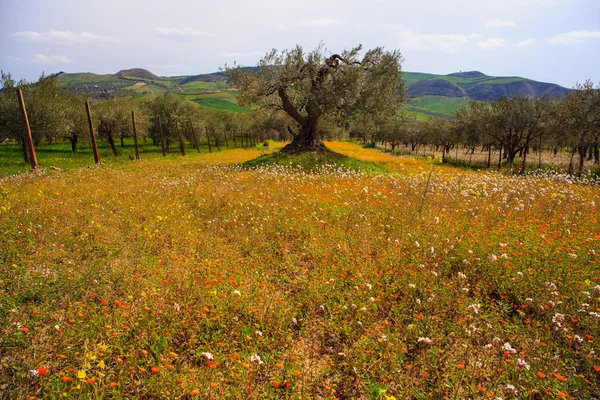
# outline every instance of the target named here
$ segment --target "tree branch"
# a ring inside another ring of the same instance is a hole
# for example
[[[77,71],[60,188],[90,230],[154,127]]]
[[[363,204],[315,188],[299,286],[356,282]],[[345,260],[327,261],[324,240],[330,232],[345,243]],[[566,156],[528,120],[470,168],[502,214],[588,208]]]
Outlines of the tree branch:
[[[295,120],[301,125],[305,125],[305,119],[300,113],[296,107],[295,108],[292,101],[283,87],[278,90],[278,94],[282,102],[282,106],[284,110],[291,117]]]

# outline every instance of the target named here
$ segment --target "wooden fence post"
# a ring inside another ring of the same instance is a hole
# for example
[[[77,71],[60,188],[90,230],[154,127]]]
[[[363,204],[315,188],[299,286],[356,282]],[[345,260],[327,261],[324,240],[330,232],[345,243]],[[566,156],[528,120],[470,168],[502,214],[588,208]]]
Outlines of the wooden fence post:
[[[90,131],[92,145],[94,153],[95,163],[99,165],[100,161],[97,144],[96,137],[94,131],[93,122],[90,108],[89,101],[86,101],[86,108],[88,119]]]
[[[26,133],[27,134],[26,141],[26,145],[29,149],[30,155],[31,166],[33,170],[38,170],[38,165],[37,158],[32,137],[29,123],[23,96],[21,89],[18,89],[18,96],[25,123]]]
[[[166,156],[165,140],[163,131],[160,117],[158,117],[158,122],[160,135],[162,152],[163,156]]]
[[[139,160],[140,159],[138,143],[138,138],[137,133],[135,115],[135,113],[132,109],[132,117],[133,131],[135,150],[135,154],[136,160]]]

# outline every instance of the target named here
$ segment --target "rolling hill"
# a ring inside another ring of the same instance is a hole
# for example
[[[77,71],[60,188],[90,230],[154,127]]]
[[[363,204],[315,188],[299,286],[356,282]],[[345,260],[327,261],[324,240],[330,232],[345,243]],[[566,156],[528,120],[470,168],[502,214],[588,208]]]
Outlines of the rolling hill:
[[[408,95],[411,107],[416,112],[437,116],[448,117],[454,115],[457,110],[468,105],[472,100],[481,101],[497,100],[505,96],[513,97],[517,93],[521,96],[540,98],[546,95],[552,97],[565,97],[571,90],[552,83],[544,83],[520,77],[499,77],[489,76],[477,71],[469,71],[442,75],[421,73],[405,72],[404,79],[408,87]]]
[[[538,98],[547,95],[551,97],[563,97],[572,90],[550,83],[544,83],[521,77],[499,77],[489,76],[477,71],[468,71],[444,75],[416,72],[405,72],[403,78],[408,88],[409,106],[419,120],[434,118],[450,118],[460,109],[469,105],[472,100],[489,101],[516,94]],[[122,70],[114,74],[101,75],[90,73],[57,73],[57,79],[68,86],[69,90],[89,96],[102,98],[118,95],[128,96],[140,100],[171,91],[183,99],[191,100],[208,108],[224,110],[232,112],[252,112],[252,110],[238,105],[236,92],[229,89],[223,72],[184,76],[160,77],[145,69],[134,68]]]

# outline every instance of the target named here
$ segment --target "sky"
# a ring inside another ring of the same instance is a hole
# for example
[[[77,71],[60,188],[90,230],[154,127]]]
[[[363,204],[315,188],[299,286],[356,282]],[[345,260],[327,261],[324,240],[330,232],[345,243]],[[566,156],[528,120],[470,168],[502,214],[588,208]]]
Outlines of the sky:
[[[404,60],[401,67],[405,71],[443,74],[475,70],[494,76],[521,76],[540,81],[556,83],[569,88],[588,79],[600,84],[600,0],[302,0],[230,0],[226,1],[184,0],[0,0],[0,69],[18,79],[36,80],[43,72],[48,74],[60,71],[108,74],[130,68],[145,68],[160,76],[187,75],[214,72],[228,64],[256,65],[261,57],[272,49],[287,49],[300,45],[306,50],[312,50],[322,41],[328,50],[336,53],[361,43],[364,48],[382,47],[400,50]]]

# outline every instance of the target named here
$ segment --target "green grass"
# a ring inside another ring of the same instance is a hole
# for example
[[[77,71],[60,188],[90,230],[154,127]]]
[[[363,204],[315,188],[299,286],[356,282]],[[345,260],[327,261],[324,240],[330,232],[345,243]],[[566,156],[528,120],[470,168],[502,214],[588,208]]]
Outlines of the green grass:
[[[439,76],[439,78],[448,80],[462,87],[472,86],[478,84],[506,84],[526,80],[525,78],[517,77],[495,77],[489,76],[473,78],[465,78],[453,76]]]
[[[410,110],[410,113],[414,116],[417,121],[427,121],[435,118],[434,116],[421,112],[420,112],[413,108],[413,109]]]
[[[36,153],[40,169],[72,169],[94,165],[94,158],[92,149],[90,144],[86,142],[79,143],[77,152],[73,153],[69,142],[59,142],[50,144],[44,143],[36,146]],[[23,155],[20,145],[12,143],[2,143],[0,147],[0,177],[31,171],[31,167],[23,161]],[[98,142],[100,159],[103,165],[114,166],[131,162],[134,158],[134,150],[133,139],[127,137],[124,148],[117,144],[118,156],[113,156],[108,143],[100,140]],[[160,146],[154,146],[150,138],[139,140],[140,159],[145,160],[168,160],[180,157],[178,143],[172,143],[168,155],[163,158]],[[186,152],[190,158],[198,157],[198,152],[186,143]],[[201,143],[201,154],[208,153],[208,147],[206,143]]]
[[[198,89],[205,89],[216,90],[217,86],[215,82],[211,82],[193,81],[195,82],[190,82],[180,86],[186,91],[186,92],[191,91]]]
[[[487,84],[505,84],[527,80],[526,78],[518,77],[504,77],[484,76],[473,78],[467,78],[456,76],[441,75],[425,73],[408,72],[404,72],[403,77],[404,80],[409,87],[414,84],[427,79],[444,79],[452,82],[462,87],[466,87],[484,83]]]
[[[463,108],[468,107],[470,103],[470,99],[466,98],[454,98],[442,96],[422,96],[416,98],[410,99],[410,103],[411,107],[417,110],[421,110],[452,116],[459,110]]]
[[[111,74],[102,75],[91,73],[67,73],[59,75],[58,80],[60,82],[69,84],[91,82],[107,82],[112,81],[117,79]]]
[[[255,111],[246,107],[241,107],[237,104],[230,101],[224,99],[214,98],[201,98],[197,97],[191,101],[193,101],[207,108],[222,111],[242,113],[251,113]]]
[[[410,86],[423,80],[438,77],[438,75],[426,73],[410,72],[404,72],[403,75],[403,79],[407,85],[408,86]]]
[[[323,153],[312,153],[290,154],[278,152],[263,155],[255,159],[242,163],[242,167],[252,168],[278,165],[287,167],[298,168],[310,171],[316,171],[321,169],[330,167],[346,169],[356,171],[387,172],[387,169],[380,165],[373,162],[360,160],[356,158],[350,157],[332,151]]]

